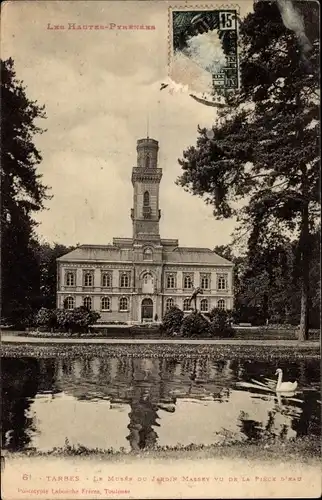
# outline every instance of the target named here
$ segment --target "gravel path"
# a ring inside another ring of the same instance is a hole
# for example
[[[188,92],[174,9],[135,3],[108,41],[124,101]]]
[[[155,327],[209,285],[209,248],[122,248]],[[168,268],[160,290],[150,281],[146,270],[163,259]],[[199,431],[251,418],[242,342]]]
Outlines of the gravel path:
[[[230,345],[241,346],[239,345],[256,346],[293,347],[299,348],[318,347],[320,341],[310,341],[300,342],[296,340],[272,340],[226,339],[144,339],[92,338],[54,338],[42,337],[20,336],[5,334],[1,334],[1,342],[4,344],[44,344],[42,345],[65,344],[72,345],[87,344],[114,345],[112,344],[125,345],[150,344],[167,345],[171,344],[180,345]]]

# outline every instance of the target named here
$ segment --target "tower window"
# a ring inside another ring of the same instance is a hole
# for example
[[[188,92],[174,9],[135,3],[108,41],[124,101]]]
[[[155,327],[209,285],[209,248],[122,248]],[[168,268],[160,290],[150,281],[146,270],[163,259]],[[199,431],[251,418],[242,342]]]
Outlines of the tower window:
[[[149,192],[147,191],[144,192],[143,201],[143,205],[146,207],[150,205],[150,199]]]
[[[146,168],[149,168],[150,166],[150,157],[148,154],[146,157],[145,164]]]

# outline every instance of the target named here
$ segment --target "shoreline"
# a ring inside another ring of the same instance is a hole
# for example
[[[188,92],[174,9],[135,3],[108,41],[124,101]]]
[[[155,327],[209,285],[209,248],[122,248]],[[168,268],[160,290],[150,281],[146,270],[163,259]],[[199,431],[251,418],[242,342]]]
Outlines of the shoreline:
[[[240,359],[274,361],[279,359],[294,360],[321,360],[319,342],[308,342],[300,343],[289,341],[275,342],[269,341],[228,341],[198,342],[188,341],[184,343],[176,341],[161,342],[148,340],[127,341],[115,339],[113,343],[109,339],[102,342],[92,342],[87,338],[85,343],[80,339],[70,340],[65,338],[63,342],[57,339],[42,341],[38,339],[31,342],[1,342],[1,357],[17,357],[21,358],[28,357],[46,358],[51,357],[73,358],[82,357],[105,357],[164,358],[173,358],[180,359],[201,357],[214,359]]]
[[[265,462],[281,462],[281,450],[283,450],[283,460],[306,463],[318,465],[321,461],[321,446],[318,437],[306,436],[287,440],[276,439],[268,441],[264,440],[256,442],[246,441],[235,441],[218,444],[200,445],[195,444],[187,445],[164,446],[138,451],[131,451],[107,449],[93,449],[73,447],[56,449],[49,451],[30,450],[15,452],[1,450],[6,459],[43,459],[47,458],[58,459],[76,458],[83,459],[96,459],[115,462],[131,463],[133,461],[139,461],[143,459],[156,460],[176,460],[187,459],[191,460],[206,459],[256,460],[261,460]]]

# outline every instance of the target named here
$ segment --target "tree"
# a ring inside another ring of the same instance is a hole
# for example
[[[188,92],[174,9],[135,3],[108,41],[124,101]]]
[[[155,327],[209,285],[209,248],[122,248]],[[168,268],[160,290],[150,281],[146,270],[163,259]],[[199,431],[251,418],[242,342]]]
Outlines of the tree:
[[[56,311],[52,309],[48,309],[43,307],[36,313],[35,318],[35,322],[37,326],[43,327],[48,329],[49,331],[57,326],[57,322]]]
[[[184,314],[183,311],[176,306],[173,306],[166,312],[163,318],[162,325],[162,330],[166,332],[167,334],[172,335],[178,333],[179,333],[181,326]]]
[[[42,184],[41,177],[37,172],[37,167],[42,159],[40,154],[33,142],[35,135],[44,132],[41,128],[35,125],[36,120],[45,118],[44,108],[36,102],[29,100],[26,94],[26,89],[21,82],[17,80],[12,58],[1,62],[1,88],[2,98],[1,121],[2,138],[1,159],[1,183],[2,187],[1,206],[1,257],[2,261],[1,280],[2,316],[21,323],[30,313],[39,297],[39,284],[40,278],[38,264],[35,255],[35,247],[37,243],[35,233],[36,224],[33,218],[34,213],[43,209],[43,203],[47,198],[47,187]]]
[[[225,337],[225,338],[234,336],[234,330],[231,325],[232,315],[230,311],[225,310],[217,308],[213,308],[209,314],[210,320],[210,324],[208,325],[209,331],[210,336],[221,337]]]
[[[37,246],[36,252],[38,263],[40,270],[40,290],[42,306],[48,308],[55,308],[56,304],[57,280],[57,258],[73,250],[76,247],[68,247],[64,245],[56,243],[52,245],[48,243],[43,243]]]
[[[248,234],[248,253],[252,256],[256,255],[258,244],[263,234],[292,234],[297,241],[301,264],[300,286],[301,290],[301,319],[299,339],[304,341],[308,336],[309,280],[311,254],[310,243],[319,215],[319,195],[320,175],[319,152],[319,106],[318,99],[319,77],[319,60],[318,5],[312,2],[301,2],[296,4],[302,13],[309,38],[301,36],[285,26],[277,3],[264,1],[255,3],[254,11],[243,20],[240,27],[241,53],[240,69],[242,82],[240,92],[227,98],[228,104],[234,107],[229,114],[213,127],[214,136],[212,140],[206,130],[198,128],[197,147],[188,147],[179,161],[183,171],[177,183],[193,194],[201,196],[214,207],[214,216],[220,220],[236,216],[240,229]],[[305,47],[302,40],[307,40]]]
[[[234,261],[234,257],[232,249],[230,245],[218,245],[214,248],[214,252],[221,256],[222,257],[230,261]]]
[[[188,337],[190,338],[204,336],[208,336],[209,330],[209,323],[203,316],[199,311],[194,311],[185,317],[182,322],[180,333],[183,337]]]

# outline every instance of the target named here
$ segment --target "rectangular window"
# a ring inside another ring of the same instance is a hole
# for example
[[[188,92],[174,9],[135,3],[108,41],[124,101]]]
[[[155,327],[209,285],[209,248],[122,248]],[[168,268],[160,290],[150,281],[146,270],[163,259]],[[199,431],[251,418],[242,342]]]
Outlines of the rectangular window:
[[[221,274],[217,276],[217,289],[220,290],[225,290],[228,288],[227,283],[228,282],[228,278],[227,274]]]
[[[112,286],[112,273],[110,272],[102,272],[101,275],[101,287],[106,288],[111,288]]]
[[[94,285],[94,272],[92,271],[84,271],[83,274],[83,286],[88,287],[93,287]]]
[[[125,271],[127,272],[122,272],[124,271],[120,272],[119,279],[120,287],[123,288],[129,288],[131,284],[131,272]]]
[[[176,287],[176,273],[167,273],[166,276],[166,288],[171,289],[177,288]]]
[[[76,273],[75,271],[71,271],[67,270],[69,271],[65,271],[65,285],[71,287],[76,285]]]
[[[193,276],[193,274],[191,273],[183,273],[183,288],[186,289],[192,289],[194,285]]]
[[[200,285],[201,289],[205,290],[209,290],[210,289],[211,275],[207,273],[208,274],[201,274],[200,277]]]

